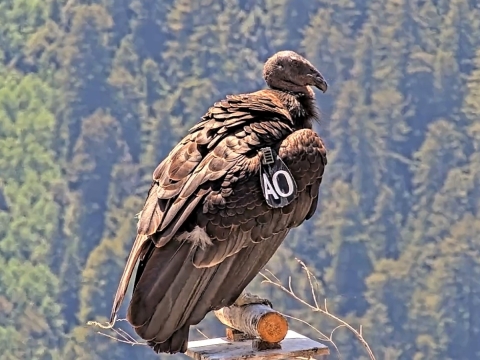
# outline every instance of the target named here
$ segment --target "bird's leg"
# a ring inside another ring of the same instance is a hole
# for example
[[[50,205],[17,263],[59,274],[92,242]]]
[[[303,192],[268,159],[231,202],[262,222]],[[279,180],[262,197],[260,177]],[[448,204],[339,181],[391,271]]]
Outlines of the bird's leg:
[[[262,304],[270,307],[273,308],[272,303],[267,299],[262,298],[256,295],[243,291],[242,293],[237,299],[234,303],[234,306],[238,306],[238,307],[247,305],[256,304]]]

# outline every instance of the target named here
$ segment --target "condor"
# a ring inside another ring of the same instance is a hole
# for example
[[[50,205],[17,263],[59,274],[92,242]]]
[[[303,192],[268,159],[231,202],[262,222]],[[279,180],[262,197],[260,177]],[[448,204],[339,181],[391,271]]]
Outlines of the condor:
[[[327,83],[321,73],[307,60],[293,51],[281,51],[269,58],[264,65],[263,77],[269,88],[246,94],[230,95],[213,105],[208,111],[153,172],[153,181],[138,222],[137,233],[115,296],[111,317],[114,322],[136,265],[138,264],[131,301],[128,308],[127,319],[139,336],[146,340],[155,352],[175,353],[187,351],[189,327],[199,323],[210,311],[235,304],[246,287],[271,258],[290,230],[312,217],[316,211],[319,189],[327,162],[325,145],[312,127],[312,122],[318,119],[318,111],[312,86],[326,92]],[[269,194],[265,192],[265,177],[269,182]],[[254,297],[252,302],[262,300]]]

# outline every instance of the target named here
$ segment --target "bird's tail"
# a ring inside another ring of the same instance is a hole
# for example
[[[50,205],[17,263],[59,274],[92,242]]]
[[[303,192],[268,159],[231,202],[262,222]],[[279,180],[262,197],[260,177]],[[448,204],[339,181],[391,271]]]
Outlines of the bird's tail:
[[[152,248],[151,254],[140,262],[131,301],[127,313],[127,319],[139,336],[146,340],[155,352],[171,353],[186,352],[188,343],[189,327],[201,321],[209,310],[212,302],[211,295],[217,294],[219,284],[208,284],[215,274],[215,268],[198,269],[194,267],[192,261],[187,261],[191,256],[192,244],[187,242],[171,241],[161,248]]]
[[[189,327],[197,324],[212,310],[232,305],[242,292],[276,251],[288,231],[274,235],[269,241],[252,244],[218,264],[199,268],[195,267],[192,258],[197,248],[192,242],[173,239],[160,248],[153,245],[146,249],[146,254],[139,264],[135,285],[127,313],[127,319],[134,328],[136,333],[142,338],[157,352],[171,353],[186,352],[188,343]]]
[[[120,280],[114,300],[113,304],[110,319],[110,323],[112,327],[116,320],[116,316],[119,309],[124,299],[132,274],[138,260],[144,252],[147,236],[143,235],[137,235],[127,260],[124,270]]]

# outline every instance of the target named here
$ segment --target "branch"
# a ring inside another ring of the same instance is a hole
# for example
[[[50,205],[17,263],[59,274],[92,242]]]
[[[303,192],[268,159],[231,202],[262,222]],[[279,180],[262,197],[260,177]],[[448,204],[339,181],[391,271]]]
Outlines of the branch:
[[[113,331],[116,335],[110,335],[106,333],[99,331],[95,332],[98,334],[106,337],[112,340],[123,343],[133,346],[136,345],[140,345],[144,346],[148,344],[145,342],[140,342],[133,338],[132,336],[122,329],[113,327],[113,324],[107,323],[107,325],[104,325],[98,322],[94,321],[88,321],[86,325],[92,326],[99,327],[103,329],[108,329]],[[117,322],[126,321],[126,319],[118,319]]]
[[[311,310],[315,312],[319,312],[339,323],[338,327],[335,327],[329,336],[327,336],[308,323],[304,321],[290,316],[284,315],[305,324],[320,334],[321,340],[328,341],[333,345],[338,353],[338,349],[333,340],[333,335],[336,330],[340,328],[346,328],[352,332],[365,348],[371,360],[376,360],[372,350],[363,336],[362,328],[361,325],[358,331],[344,320],[329,312],[327,306],[326,299],[323,308],[319,306],[313,280],[317,281],[313,273],[308,268],[302,260],[296,259],[299,263],[306,274],[308,279],[314,301],[314,306],[301,298],[293,291],[291,282],[292,280],[290,276],[288,280],[288,287],[283,285],[281,281],[271,271],[267,270],[269,276],[262,273],[259,274],[265,279],[261,282],[270,284],[280,289]]]
[[[89,326],[100,327],[98,328],[111,330],[115,334],[111,335],[100,331],[95,332],[100,335],[108,338],[115,341],[133,346],[139,345],[144,346],[148,345],[147,342],[139,341],[134,338],[124,330],[120,328],[114,328],[113,324],[109,323],[103,324],[96,321],[88,321],[87,324]],[[208,339],[210,338],[201,331],[197,328],[194,329],[205,338]],[[117,319],[116,322],[128,321],[125,319]]]

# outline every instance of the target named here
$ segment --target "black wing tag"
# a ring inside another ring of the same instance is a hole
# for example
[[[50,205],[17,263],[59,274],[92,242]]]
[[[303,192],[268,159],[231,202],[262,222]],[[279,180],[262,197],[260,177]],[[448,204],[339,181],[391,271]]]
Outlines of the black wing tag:
[[[268,147],[261,149],[262,155],[262,162],[260,170],[260,178],[262,190],[267,203],[271,208],[280,208],[286,206],[294,200],[297,192],[297,185],[289,169],[276,153],[275,151]]]

